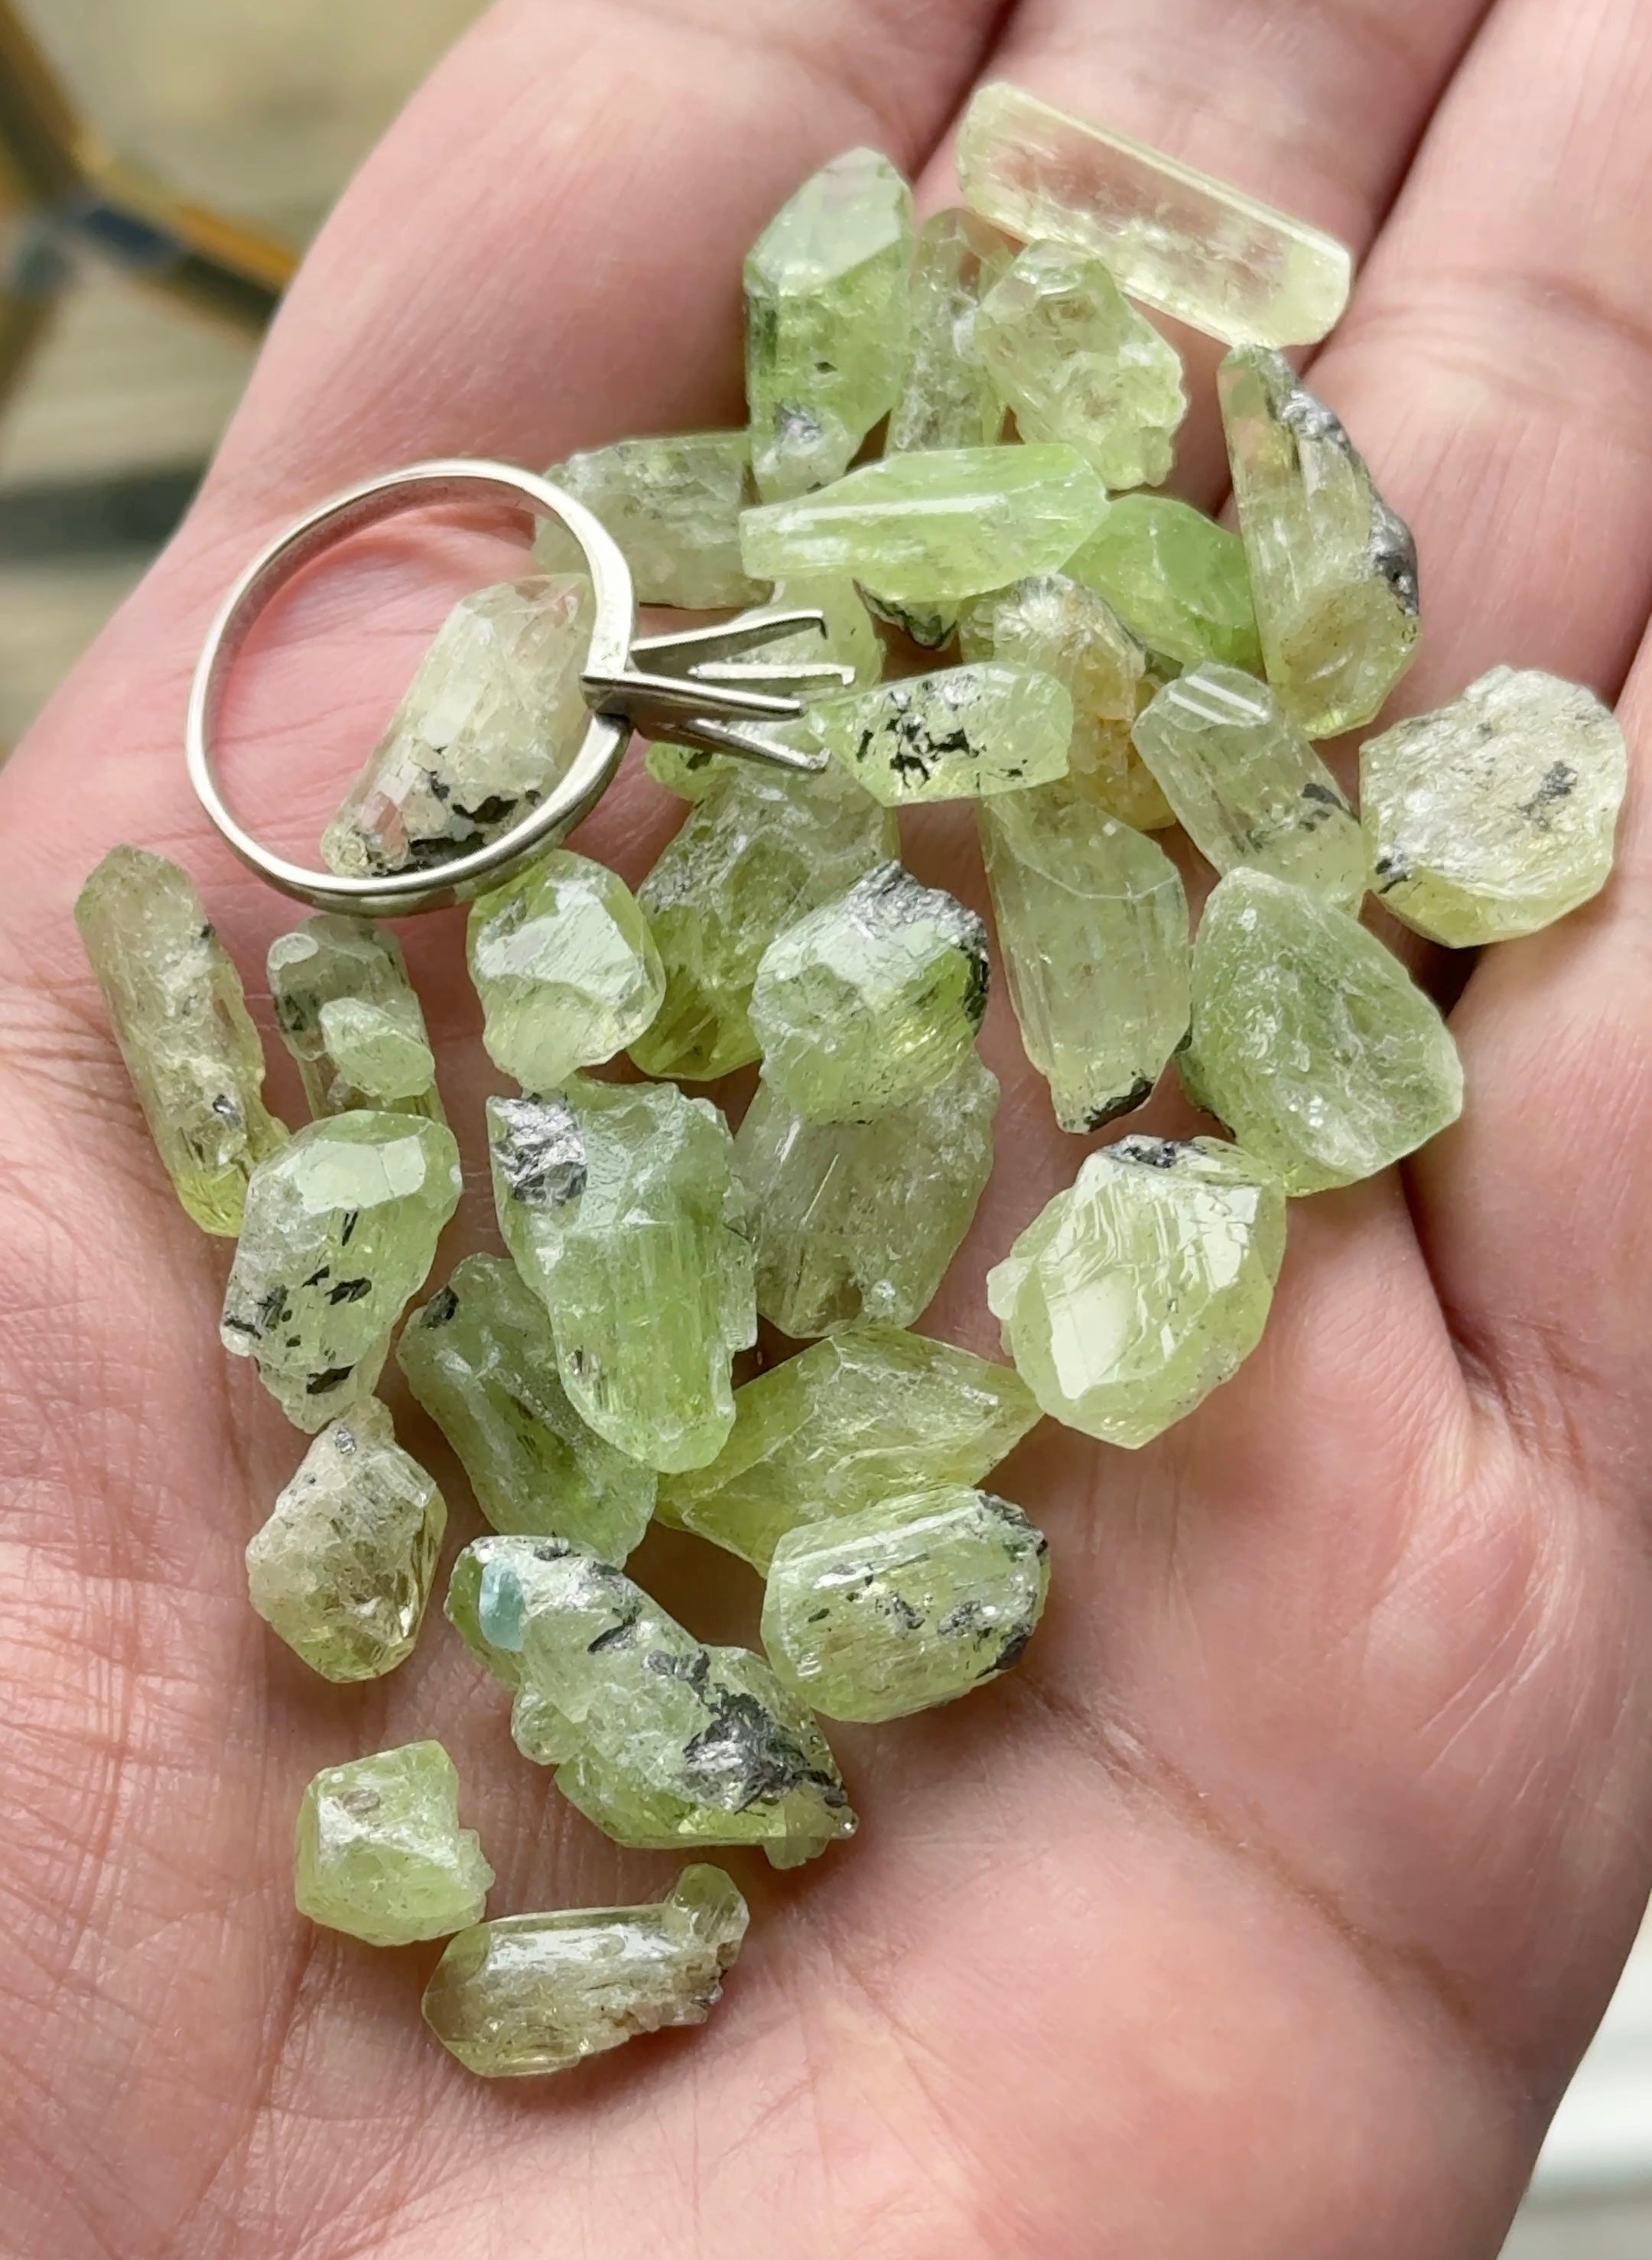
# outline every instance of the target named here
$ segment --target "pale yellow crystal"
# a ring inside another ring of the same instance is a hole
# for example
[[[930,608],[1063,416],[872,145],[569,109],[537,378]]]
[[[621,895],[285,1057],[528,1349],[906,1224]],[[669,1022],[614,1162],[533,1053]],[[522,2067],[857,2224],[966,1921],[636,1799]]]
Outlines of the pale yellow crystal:
[[[981,300],[1011,261],[1014,252],[1003,235],[965,210],[950,208],[933,216],[919,234],[912,276],[912,340],[901,393],[890,418],[885,451],[891,454],[996,444],[1003,433],[1005,411],[977,347],[976,322]]]
[[[742,430],[628,440],[574,455],[547,470],[547,478],[592,510],[618,543],[632,572],[638,603],[691,609],[742,608],[762,599],[763,590],[741,570],[738,530],[740,513],[756,497],[751,476],[749,433]],[[555,520],[545,519],[536,534],[534,556],[547,570],[577,569],[581,555],[571,536]]]

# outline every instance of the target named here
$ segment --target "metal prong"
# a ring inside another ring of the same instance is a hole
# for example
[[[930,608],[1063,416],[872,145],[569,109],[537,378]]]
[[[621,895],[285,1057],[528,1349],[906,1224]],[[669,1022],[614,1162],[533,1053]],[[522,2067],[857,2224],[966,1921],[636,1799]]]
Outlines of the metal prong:
[[[697,662],[737,657],[783,636],[814,629],[824,638],[828,633],[825,614],[816,608],[789,611],[748,612],[704,628],[637,639],[632,645],[633,658],[659,671],[685,673]]]
[[[705,707],[709,686],[686,676],[647,674],[627,669],[624,673],[607,675],[587,673],[581,680],[586,699],[597,712],[626,715],[640,723],[643,716],[658,711],[694,712]],[[795,697],[731,686],[719,686],[715,694],[716,706],[730,717],[783,720],[801,719],[802,703]]]
[[[687,720],[673,733],[674,741],[709,750],[726,752],[794,774],[819,774],[827,767],[830,757],[825,748],[805,753],[758,729],[702,716]]]
[[[706,683],[762,685],[776,689],[790,685],[806,690],[831,684],[846,689],[852,688],[856,679],[855,668],[844,664],[826,662],[775,667],[762,662],[723,661],[705,662],[689,670],[691,681]]]

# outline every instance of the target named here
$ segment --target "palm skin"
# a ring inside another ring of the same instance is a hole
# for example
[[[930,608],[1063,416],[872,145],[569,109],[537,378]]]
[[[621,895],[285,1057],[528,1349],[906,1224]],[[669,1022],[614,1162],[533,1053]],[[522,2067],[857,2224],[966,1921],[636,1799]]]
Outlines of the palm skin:
[[[1157,1447],[1126,1455],[1046,1426],[997,1480],[1050,1530],[1057,1580],[1047,1625],[1017,1675],[948,1713],[837,1739],[864,1821],[860,1840],[786,1879],[730,1855],[757,1920],[709,2031],[655,2040],[543,2087],[476,2084],[420,2034],[416,1996],[433,1949],[388,1956],[306,1928],[290,1903],[290,1818],[318,1765],[432,1733],[453,1750],[506,1909],[647,1894],[670,1866],[608,1848],[509,1749],[499,1698],[438,1623],[404,1670],[364,1691],[323,1687],[251,1618],[239,1557],[299,1445],[214,1334],[226,1252],[187,1225],[159,1178],[69,922],[77,883],[118,838],[182,855],[244,969],[292,914],[224,855],[187,798],[177,750],[184,683],[210,607],[247,554],[283,518],[364,471],[447,451],[544,461],[576,445],[737,416],[735,264],[743,244],[809,166],[855,140],[884,145],[945,201],[947,124],[987,68],[1155,139],[1347,234],[1370,255],[1350,318],[1315,368],[1422,542],[1430,647],[1400,703],[1430,704],[1499,658],[1555,668],[1644,707],[1652,463],[1639,427],[1652,292],[1633,232],[1652,154],[1652,21],[1641,0],[1028,0],[1008,12],[983,0],[505,0],[447,65],[354,189],[311,261],[191,524],[0,779],[11,869],[0,911],[0,1691],[6,1755],[0,1826],[0,2244],[32,2259],[628,2255],[1203,2260],[1466,2260],[1495,2253],[1552,2105],[1606,1996],[1652,1877],[1643,1356],[1652,1333],[1643,1096],[1652,1080],[1647,807],[1636,787],[1618,877],[1597,905],[1477,968],[1455,1011],[1470,1080],[1465,1120],[1403,1175],[1299,1205],[1269,1334],[1243,1374]],[[306,846],[447,599],[500,567],[478,536],[378,534],[282,604],[233,720],[247,805]],[[998,1180],[929,1327],[992,1353],[982,1275],[1076,1163],[998,1001],[987,1049],[1005,1085]],[[467,1150],[468,1200],[442,1260],[489,1236],[474,1131],[484,1074],[451,918],[408,933]],[[642,1568],[703,1632],[750,1627],[750,1582],[661,1537]],[[633,774],[580,841],[635,877],[674,816]],[[967,828],[942,816],[908,839],[919,874],[980,895]],[[1220,498],[1209,419],[1191,433],[1184,483]]]

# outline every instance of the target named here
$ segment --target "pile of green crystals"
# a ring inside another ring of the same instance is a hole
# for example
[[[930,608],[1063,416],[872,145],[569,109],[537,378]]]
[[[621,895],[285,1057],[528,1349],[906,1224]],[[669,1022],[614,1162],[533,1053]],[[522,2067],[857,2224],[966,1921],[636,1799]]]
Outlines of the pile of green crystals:
[[[1597,894],[1609,875],[1626,760],[1614,719],[1583,688],[1507,668],[1364,743],[1357,805],[1319,746],[1373,720],[1415,656],[1420,617],[1414,546],[1340,424],[1281,357],[1333,325],[1351,285],[1340,245],[1169,160],[998,84],[971,102],[958,149],[965,205],[917,225],[908,183],[876,152],[851,151],[801,186],[746,261],[748,429],[619,440],[552,469],[615,533],[646,604],[720,611],[779,602],[822,614],[790,651],[853,672],[792,726],[804,771],[657,745],[647,765],[688,812],[639,889],[566,847],[472,906],[468,955],[492,1062],[517,1088],[486,1108],[501,1253],[468,1254],[419,1304],[460,1182],[427,1032],[398,944],[371,924],[315,916],[271,948],[269,989],[314,1119],[291,1137],[262,1103],[263,1057],[234,972],[182,871],[120,848],[88,880],[77,915],[161,1155],[195,1220],[235,1239],[222,1335],[313,1443],[247,1551],[254,1606],[305,1666],[340,1684],[382,1677],[411,1653],[432,1593],[448,1509],[375,1394],[389,1357],[464,1471],[490,1533],[463,1546],[447,1581],[446,1617],[508,1699],[514,1743],[598,1829],[636,1849],[759,1848],[783,1869],[820,1856],[857,1823],[821,1718],[876,1724],[959,1698],[1017,1663],[1045,1608],[1049,1548],[1026,1513],[983,1485],[1043,1414],[1119,1448],[1145,1448],[1232,1376],[1261,1339],[1285,1253],[1288,1201],[1363,1179],[1412,1153],[1458,1115],[1462,1072],[1436,1006],[1360,917],[1368,893],[1430,941],[1462,948],[1530,933]],[[305,1792],[297,1834],[297,1904],[316,1920],[383,1946],[449,1936],[424,2004],[437,2037],[483,2075],[542,2072],[708,2011],[747,1922],[728,1876],[696,1863],[657,1905],[484,1917],[491,1877],[440,1741],[331,1767]],[[328,832],[323,852],[344,873],[420,869],[498,835],[550,789],[578,745],[592,593],[562,535],[546,529],[537,575],[461,604]],[[995,943],[980,912],[905,868],[902,809],[972,803],[1008,1001],[1061,1131],[1086,1137],[1143,1106],[1169,1064],[1214,1134],[1094,1138],[986,1283],[1009,1364],[917,1333],[992,1176],[998,1084],[978,1054]],[[763,1578],[762,1650],[704,1644],[626,1567],[654,1520],[739,1557]],[[1179,356],[1144,306],[1215,335],[1237,531],[1162,492],[1188,402]],[[758,1062],[762,1077],[736,1131],[704,1086]],[[1194,936],[1187,880],[1202,857],[1212,877]],[[799,1348],[752,1356],[762,1320]]]

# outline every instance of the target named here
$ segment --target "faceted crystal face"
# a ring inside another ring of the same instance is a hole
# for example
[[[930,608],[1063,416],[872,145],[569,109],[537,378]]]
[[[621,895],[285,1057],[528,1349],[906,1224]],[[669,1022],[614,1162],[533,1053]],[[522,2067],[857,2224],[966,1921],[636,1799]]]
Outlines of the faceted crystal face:
[[[1253,350],[1229,354],[1218,380],[1233,481],[1268,677],[1296,725],[1312,739],[1328,737],[1370,720],[1415,655],[1420,629],[1417,558],[1411,532],[1383,500],[1339,419],[1298,382],[1290,364],[1277,354]]]
[[[1585,688],[1536,670],[1492,669],[1444,710],[1401,723],[1365,744],[1361,755],[1362,807],[1377,890],[1386,906],[1413,930],[1453,947],[1470,947],[1531,933],[1597,895],[1611,873],[1618,814],[1627,783],[1624,736],[1613,714]]]
[[[434,2035],[469,2070],[485,2078],[552,2073],[661,2028],[701,2024],[719,1996],[721,1978],[737,1956],[749,1920],[745,1901],[723,1870],[700,1864],[684,1870],[669,1897],[660,1905],[519,1914],[477,1925],[451,1940],[426,1990],[422,2013]]]
[[[1360,822],[1330,771],[1289,719],[1270,687],[1238,670],[1207,662],[1163,686],[1135,723],[1134,740],[1191,840],[1219,874],[1245,865],[1299,885],[1344,909],[1356,910],[1368,884],[1367,854]]]
[[[559,849],[472,905],[467,929],[470,975],[483,1005],[483,1044],[496,1065],[529,1091],[553,1090],[580,1068],[608,1061],[647,1030],[664,998],[665,976],[647,921],[634,898],[617,874],[582,855]]]
[[[1048,1083],[1058,1124],[1068,1132],[1089,1132],[1144,1103],[1189,1025],[1191,948],[1186,895],[1174,864],[1150,840],[1098,812],[1070,788],[1058,786],[983,805],[980,813],[983,848],[1009,989],[1028,1059]]]
[[[400,1112],[444,1119],[422,1008],[409,979],[400,944],[380,923],[331,913],[316,913],[270,944],[268,974],[278,1030],[299,1069],[311,1112],[317,1118],[361,1110]]]
[[[765,594],[741,569],[738,532],[740,511],[756,497],[751,476],[749,433],[733,431],[629,440],[576,454],[547,470],[547,479],[590,509],[618,543],[632,572],[638,603],[697,610],[747,606]],[[559,523],[547,519],[540,524],[534,544],[535,560],[548,570],[576,571],[582,561],[576,543]]]
[[[240,978],[216,936],[188,874],[162,857],[125,845],[111,850],[84,883],[75,905],[76,924],[156,1148],[186,1212],[207,1232],[232,1237],[240,1230],[248,1180],[258,1163],[278,1149],[287,1133],[263,1105],[264,1053],[247,1009]]]
[[[763,1643],[779,1676],[827,1718],[875,1723],[945,1704],[1000,1675],[1022,1656],[1042,1613],[1048,1584],[1048,1543],[1019,1508],[982,1491],[954,1486],[891,1498],[828,1523],[805,1526],[782,1538],[768,1576],[762,1620]]]
[[[1289,1193],[1301,1195],[1364,1179],[1424,1144],[1461,1112],[1463,1078],[1455,1047],[1435,1006],[1384,946],[1351,917],[1296,887],[1243,869],[1222,880],[1205,906],[1193,958],[1192,1032],[1183,1076],[1196,1103],[1226,1124],[1248,1150],[1276,1170]]]
[[[317,1923],[385,1948],[444,1937],[481,1920],[494,1874],[483,1855],[476,1831],[459,1827],[457,1772],[441,1743],[427,1740],[365,1757],[318,1772],[304,1792],[296,1831],[295,1896],[298,1912]]]
[[[493,840],[539,804],[566,773],[582,741],[590,718],[580,686],[594,622],[594,597],[589,579],[576,574],[530,579],[483,589],[460,601],[436,638],[387,732],[323,837],[323,856],[329,869],[344,876],[366,876],[430,868]]]
[[[297,1426],[316,1432],[369,1393],[382,1368],[390,1333],[406,1304],[427,1275],[441,1231],[457,1206],[461,1176],[455,1141],[445,1126],[397,1113],[361,1112],[311,1123],[255,1171],[248,1189],[245,1219],[226,1290],[220,1337],[232,1355],[255,1358],[261,1377]]]
[[[977,326],[979,351],[1024,440],[1062,442],[1076,448],[1112,490],[1157,483],[1169,476],[1174,459],[1173,438],[1187,411],[1180,358],[1172,346],[1129,304],[1099,258],[1053,241],[1030,245],[984,297]]]
[[[991,1172],[998,1083],[972,1053],[957,1072],[917,1099],[869,1123],[812,1124],[797,1115],[768,1084],[760,1084],[735,1141],[735,1166],[747,1193],[754,1235],[758,1312],[790,1337],[806,1339],[865,1318],[907,1326],[927,1307],[969,1227]]]
[[[433,1478],[396,1443],[390,1415],[375,1400],[368,1399],[349,1417],[321,1432],[246,1553],[253,1608],[300,1657],[322,1677],[339,1683],[376,1678],[397,1668],[413,1650],[427,1603],[447,1520],[445,1504]]]
[[[1019,239],[1066,243],[1101,259],[1128,295],[1218,339],[1277,347],[1315,342],[1331,330],[1347,304],[1352,281],[1352,254],[1337,240],[1213,178],[1120,134],[1066,114],[1015,87],[998,81],[979,88],[966,111],[956,154],[964,203]]]
[[[1039,1420],[1038,1406],[1016,1373],[950,1345],[881,1324],[845,1328],[762,1375],[736,1392],[736,1427],[719,1459],[703,1470],[662,1485],[661,1504],[678,1523],[767,1571],[778,1540],[789,1530],[853,1513],[899,1492],[951,1484],[975,1484],[1011,1452]]]
[[[579,1415],[620,1451],[659,1471],[698,1467],[715,1456],[733,1423],[731,1361],[757,1334],[752,1258],[742,1193],[733,1174],[732,1138],[716,1107],[666,1085],[614,1085],[580,1081],[555,1100],[489,1100],[490,1147],[500,1229],[522,1276],[549,1312],[561,1383]]]
[[[1164,496],[1134,494],[1119,498],[1097,532],[1070,560],[1069,573],[1104,597],[1148,650],[1174,663],[1168,672],[1212,659],[1260,676],[1262,659],[1245,550],[1238,536],[1186,504]]]
[[[799,495],[840,477],[866,435],[894,406],[905,366],[911,327],[910,277],[915,235],[911,190],[886,157],[858,148],[834,160],[807,181],[764,231],[746,261],[747,380],[756,486],[767,501]]]
[[[971,1052],[984,1016],[990,976],[985,933],[982,921],[948,894],[922,887],[900,865],[891,862],[781,934],[765,955],[754,987],[750,1018],[764,1055],[763,1079],[810,1122],[864,1121],[917,1099],[960,1068]]]
[[[632,1057],[643,1074],[697,1081],[715,1080],[760,1056],[748,1012],[754,980],[765,951],[778,933],[898,851],[896,822],[836,767],[813,777],[785,777],[744,762],[712,783],[638,890],[667,976],[666,999],[648,1032],[632,1045]]]
[[[1066,774],[1073,733],[1073,700],[1055,676],[996,661],[890,682],[869,691],[827,700],[812,714],[812,729],[840,764],[877,802],[891,807],[1023,790]]]
[[[1000,233],[961,208],[934,214],[919,233],[912,282],[912,329],[911,348],[900,395],[890,416],[885,447],[889,454],[995,445],[1004,432],[1005,409],[976,344],[976,325],[982,297],[1012,261],[1012,249]]]
[[[497,1532],[566,1538],[614,1563],[622,1563],[644,1534],[653,1512],[657,1477],[592,1430],[573,1407],[557,1374],[554,1341],[547,1311],[509,1262],[480,1253],[463,1259],[442,1289],[410,1318],[397,1344],[397,1360],[418,1402],[440,1427],[464,1468],[483,1514]]]
[[[1069,1427],[1122,1447],[1142,1447],[1191,1412],[1248,1356],[1263,1331],[1285,1245],[1285,1199],[1272,1173],[1244,1150],[1208,1138],[1181,1143],[1133,1136],[1090,1155],[1072,1189],[1048,1204],[987,1280],[989,1305],[1001,1321],[1005,1348],[1045,1412]]]
[[[820,572],[849,574],[876,598],[901,604],[929,604],[969,597],[1028,575],[1057,569],[1095,532],[1109,511],[1105,489],[1093,468],[1067,446],[1028,445],[962,448],[889,457],[851,472],[826,491],[747,511],[740,523],[742,554],[747,572],[771,579]]]

